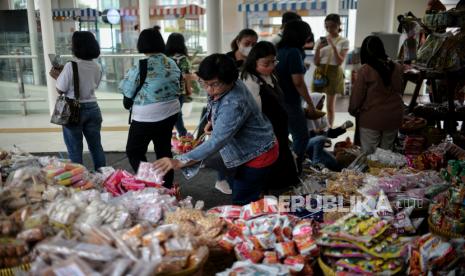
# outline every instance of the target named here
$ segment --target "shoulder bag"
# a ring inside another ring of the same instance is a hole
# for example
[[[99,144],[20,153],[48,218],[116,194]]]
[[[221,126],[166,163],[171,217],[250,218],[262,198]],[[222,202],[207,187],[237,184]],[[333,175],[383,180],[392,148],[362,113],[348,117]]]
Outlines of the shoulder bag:
[[[329,65],[331,61],[333,53],[333,49],[331,48],[329,53],[328,60],[325,65],[324,72],[319,65],[314,72],[313,79],[313,88],[316,89],[322,89],[328,86],[329,84],[329,78],[327,77],[327,73]],[[336,45],[338,43],[340,38],[338,38],[335,42]]]
[[[57,98],[53,114],[50,122],[54,124],[61,125],[75,124],[79,123],[80,117],[80,108],[79,99],[80,95],[79,88],[79,77],[78,70],[76,62],[72,61],[73,78],[75,99],[72,99],[65,96],[65,93],[61,93],[59,97]]]

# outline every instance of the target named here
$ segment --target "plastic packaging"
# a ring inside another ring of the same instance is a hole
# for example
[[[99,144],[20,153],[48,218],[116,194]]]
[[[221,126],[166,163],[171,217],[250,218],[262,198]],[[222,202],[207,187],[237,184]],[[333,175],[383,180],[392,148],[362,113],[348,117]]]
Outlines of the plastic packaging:
[[[141,162],[138,169],[136,177],[136,179],[156,184],[161,185],[164,183],[163,178],[164,177],[163,173],[160,172],[162,171],[157,170],[154,168],[152,163],[146,162]]]

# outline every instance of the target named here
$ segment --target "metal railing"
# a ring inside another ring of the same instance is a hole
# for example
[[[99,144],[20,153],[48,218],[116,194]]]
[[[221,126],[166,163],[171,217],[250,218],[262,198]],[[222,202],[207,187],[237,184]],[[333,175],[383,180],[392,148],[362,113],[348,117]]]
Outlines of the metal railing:
[[[144,54],[109,53],[105,53],[100,55],[97,61],[101,66],[103,71],[102,81],[99,87],[100,92],[107,92],[119,94],[117,86],[124,77],[125,73],[136,63],[138,59],[143,58]],[[9,96],[0,99],[0,102],[17,102],[21,103],[22,115],[28,115],[27,102],[46,102],[47,98],[35,97],[29,97],[26,95],[24,86],[25,84],[24,76],[25,72],[23,68],[24,60],[41,59],[42,55],[29,55],[13,54],[11,55],[0,55],[0,60],[14,60],[14,64],[9,62],[9,68],[15,73],[18,90],[18,97],[12,96],[11,91],[5,95]],[[206,94],[197,83],[194,91],[193,100],[196,102],[206,102]],[[113,97],[107,94],[107,97],[99,97],[99,101],[120,101],[122,97]],[[195,55],[196,61],[193,66],[194,73],[198,64],[204,56],[202,55]],[[67,54],[61,56],[63,62],[72,59],[73,55]],[[42,66],[40,74],[43,78],[43,73],[48,74],[48,72],[44,72]],[[13,81],[12,75],[8,81]],[[14,65],[15,71],[12,70]]]
[[[27,116],[27,102],[44,102],[47,100],[43,98],[27,98],[25,92],[24,87],[23,74],[21,64],[22,59],[36,59],[39,57],[36,55],[0,55],[0,59],[15,59],[16,77],[18,86],[19,98],[12,98],[0,99],[0,102],[20,102],[22,107],[22,114]]]

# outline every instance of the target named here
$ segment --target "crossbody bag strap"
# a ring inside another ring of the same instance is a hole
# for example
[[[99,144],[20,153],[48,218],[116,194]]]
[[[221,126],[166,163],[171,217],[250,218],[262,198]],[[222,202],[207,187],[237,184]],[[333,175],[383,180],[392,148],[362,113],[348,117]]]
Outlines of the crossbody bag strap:
[[[140,91],[144,84],[146,79],[148,68],[148,59],[143,59],[139,60],[139,83],[133,96],[132,99],[134,101],[139,91]],[[129,116],[128,123],[131,124],[132,112],[132,106],[129,110]]]
[[[71,61],[72,65],[73,75],[74,93],[75,98],[78,102],[79,101],[80,95],[79,78],[79,76],[77,64],[75,61]]]
[[[144,84],[146,79],[148,67],[148,64],[147,59],[142,59],[140,60],[139,61],[139,79],[140,79],[138,87],[137,86],[134,96],[132,97],[133,101],[136,97],[139,91],[140,91]]]

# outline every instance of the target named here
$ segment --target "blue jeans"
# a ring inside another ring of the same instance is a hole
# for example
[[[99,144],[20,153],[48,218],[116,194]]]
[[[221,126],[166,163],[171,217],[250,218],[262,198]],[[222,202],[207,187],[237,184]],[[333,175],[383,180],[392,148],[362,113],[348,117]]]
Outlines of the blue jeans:
[[[293,151],[297,154],[298,158],[298,163],[301,163],[303,160],[305,155],[306,149],[309,139],[309,135],[307,125],[307,120],[300,101],[297,103],[285,103],[285,108],[287,112],[288,118],[288,123],[289,133],[291,134],[293,143],[292,142],[292,147]]]
[[[329,169],[336,171],[340,170],[339,166],[334,156],[330,153],[325,150],[324,145],[327,138],[328,137],[320,135],[311,138],[308,143],[307,148],[307,155],[309,156],[313,163],[318,164],[318,163],[322,164]]]
[[[232,203],[235,205],[245,205],[251,202],[259,200],[266,183],[266,177],[269,173],[272,167],[270,166],[263,168],[252,168],[245,165],[242,165],[237,168],[232,183],[230,183],[232,190]]]
[[[101,136],[100,134],[102,122],[102,115],[97,102],[80,103],[80,120],[78,124],[75,124],[63,126],[63,134],[69,157],[72,162],[83,164],[83,136],[85,137],[94,165],[94,169],[96,170],[106,165],[105,154],[101,142]]]
[[[184,125],[183,119],[182,108],[184,101],[184,95],[180,95],[179,99],[180,103],[181,109],[178,116],[175,126],[179,135],[180,136],[184,136],[187,134],[187,130]]]

